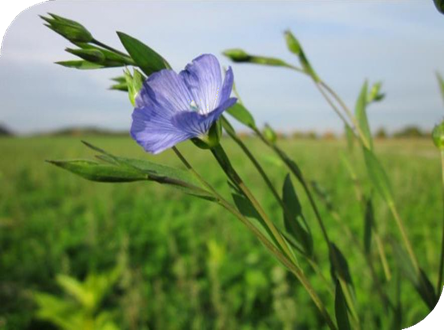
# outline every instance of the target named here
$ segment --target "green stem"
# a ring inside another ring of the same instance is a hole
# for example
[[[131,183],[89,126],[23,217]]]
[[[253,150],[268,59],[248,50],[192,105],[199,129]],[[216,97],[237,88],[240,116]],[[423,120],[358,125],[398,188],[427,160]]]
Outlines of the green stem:
[[[251,152],[239,137],[230,129],[225,130],[230,137],[234,140],[243,151],[250,160],[269,188],[273,195],[276,200],[283,210],[284,216],[292,221],[296,221],[291,216],[288,210],[276,189],[275,188],[270,179],[260,164]],[[329,282],[325,278],[319,268],[316,262],[311,258],[304,254],[302,254],[307,261],[313,269],[321,278],[326,285],[330,293],[335,294]],[[221,119],[223,125],[229,124],[226,118],[222,116]]]
[[[444,150],[441,150],[441,156],[442,178],[442,187],[443,209],[443,214],[442,233],[441,252],[440,257],[439,272],[437,286],[437,296],[439,297],[441,294],[442,289],[443,285],[443,280],[444,258]]]
[[[288,245],[279,231],[271,220],[266,213],[260,204],[242,180],[239,175],[231,164],[228,157],[225,152],[222,146],[220,144],[212,149],[210,149],[229,179],[241,190],[245,197],[249,200],[260,216],[263,220],[267,228],[282,250],[291,260],[295,259],[294,255],[289,249]]]
[[[308,198],[322,232],[322,234],[332,257],[332,263],[335,268],[339,270],[340,266],[335,253],[332,253],[332,246],[325,226],[319,211],[312,194],[309,188],[306,180],[303,175],[301,171],[296,171],[291,161],[285,153],[279,148],[274,144],[270,143],[263,135],[260,130],[255,127],[253,129],[260,139],[274,151],[282,160],[298,180],[302,186]],[[355,303],[352,294],[349,289],[348,285],[340,278],[339,279],[345,296],[348,303],[349,309],[352,316],[355,322],[357,327],[359,327],[359,317],[355,307]]]
[[[239,219],[263,244],[279,261],[291,271],[304,287],[319,310],[331,330],[337,330],[336,326],[332,320],[327,310],[317,294],[311,285],[308,279],[300,268],[292,262],[273,244],[263,235],[261,231],[257,228],[233,206],[220,195],[191,165],[179,151],[175,146],[173,150],[182,162],[202,184],[210,190],[214,195],[216,197],[219,204]]]
[[[131,58],[131,57],[124,53],[109,46],[95,39],[94,38],[91,42],[96,45],[108,50],[122,56],[127,58]]]

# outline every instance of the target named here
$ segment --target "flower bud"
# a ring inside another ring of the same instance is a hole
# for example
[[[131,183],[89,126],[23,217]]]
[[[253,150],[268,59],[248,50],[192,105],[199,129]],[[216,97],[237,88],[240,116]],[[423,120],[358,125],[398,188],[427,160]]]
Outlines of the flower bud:
[[[264,128],[263,133],[265,137],[269,142],[273,144],[275,143],[277,139],[277,135],[271,127],[267,124],[266,124]]]
[[[93,38],[91,34],[85,27],[80,24],[76,22],[62,17],[54,14],[49,14],[51,18],[40,16],[43,20],[47,22],[46,26],[62,36],[72,42],[83,42],[87,43],[93,41]]]
[[[144,77],[137,69],[134,69],[134,73],[132,76],[129,70],[125,70],[124,72],[127,86],[129,99],[133,106],[135,106],[135,100],[137,96],[143,85]]]
[[[220,120],[217,120],[211,127],[206,136],[200,136],[196,138],[192,138],[191,141],[198,147],[202,149],[211,149],[216,146],[219,145],[220,139],[222,135],[222,126],[220,122]]]
[[[381,93],[380,92],[382,86],[382,82],[378,82],[374,84],[373,85],[367,97],[367,103],[375,102],[380,101],[385,97],[385,94]]]
[[[90,62],[100,64],[104,64],[106,59],[105,55],[99,50],[95,49],[73,49],[67,48],[66,51],[83,59]]]
[[[232,61],[237,62],[249,62],[251,58],[251,56],[241,49],[231,49],[224,51],[223,54],[231,59]]]
[[[432,132],[432,135],[433,141],[436,147],[441,150],[444,150],[444,121],[439,124],[435,126]]]

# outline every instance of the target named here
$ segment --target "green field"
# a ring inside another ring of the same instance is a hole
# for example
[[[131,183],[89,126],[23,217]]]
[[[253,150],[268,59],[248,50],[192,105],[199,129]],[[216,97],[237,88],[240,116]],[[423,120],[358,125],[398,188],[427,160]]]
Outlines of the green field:
[[[35,291],[46,292],[63,297],[63,293],[55,281],[56,274],[64,274],[82,280],[89,274],[107,272],[122,264],[123,270],[117,283],[104,299],[101,309],[112,313],[113,322],[121,329],[321,329],[322,320],[308,296],[296,280],[277,263],[239,221],[217,205],[190,197],[155,183],[108,184],[89,182],[44,162],[45,159],[90,158],[95,155],[74,137],[0,138],[0,329],[53,329],[52,325],[35,317],[36,307],[32,298]],[[422,266],[435,285],[438,271],[442,213],[439,154],[429,140],[387,140],[376,142],[376,148],[390,176],[397,203]],[[327,189],[341,216],[362,242],[363,233],[363,215],[355,196],[351,180],[339,157],[346,148],[344,141],[286,140],[279,143],[298,163],[306,176],[317,181]],[[332,219],[321,202],[317,200],[332,240],[344,251],[352,273],[360,314],[370,330],[387,321],[375,293],[363,258]],[[282,225],[281,211],[248,161],[233,143],[224,140],[225,147],[241,175],[278,225]],[[128,137],[81,137],[86,140],[114,154],[136,158],[148,158],[157,162],[182,167],[171,151],[155,156],[147,155]],[[224,176],[209,152],[197,149],[189,142],[179,147],[196,169],[228,197],[229,190]],[[427,309],[407,280],[401,278],[401,296],[404,326],[410,326],[425,317]],[[253,138],[246,138],[245,142],[269,172],[273,182],[280,192],[286,171],[269,150]],[[395,224],[382,200],[375,196],[375,218],[384,239],[392,272],[396,268],[389,240],[399,236]],[[325,277],[330,280],[326,245],[300,186],[295,183],[307,219],[314,235],[315,253]],[[333,313],[333,300],[323,283],[301,258],[300,262],[318,293]],[[356,147],[354,161],[366,188],[365,173],[359,151]],[[373,245],[375,265],[381,280],[383,272]],[[381,317],[371,318],[374,310]]]

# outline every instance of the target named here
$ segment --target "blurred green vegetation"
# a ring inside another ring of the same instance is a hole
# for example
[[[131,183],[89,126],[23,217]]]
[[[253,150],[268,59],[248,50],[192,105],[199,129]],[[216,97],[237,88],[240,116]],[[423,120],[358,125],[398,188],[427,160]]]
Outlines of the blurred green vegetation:
[[[81,144],[79,137],[41,137],[37,138],[1,138],[0,146],[0,329],[58,329],[53,318],[63,314],[66,321],[78,314],[82,320],[107,324],[106,329],[256,329],[322,329],[322,320],[308,296],[295,279],[280,266],[235,218],[216,205],[187,196],[154,183],[104,184],[90,182],[45,163],[44,159],[91,158],[94,154]],[[377,140],[376,148],[391,178],[398,204],[421,264],[432,281],[436,281],[439,259],[441,203],[439,154],[429,140]],[[340,159],[340,153],[347,148],[344,140],[290,140],[278,142],[296,160],[308,178],[314,179],[326,188],[341,216],[359,238],[363,238],[363,216],[354,194],[353,185]],[[384,328],[388,321],[372,285],[365,262],[318,201],[332,239],[346,255],[353,276],[358,304],[366,329]],[[241,151],[230,141],[223,140],[224,144],[235,166],[278,225],[282,225],[281,211]],[[153,159],[159,163],[182,166],[170,150],[156,157],[145,154],[130,138],[90,136],[84,139],[117,155]],[[198,171],[227,196],[229,192],[224,175],[209,154],[187,142],[179,147]],[[425,317],[427,309],[405,278],[400,280],[404,327],[412,325]],[[285,167],[255,138],[245,138],[245,142],[268,171],[276,187],[281,190],[286,172]],[[300,187],[296,186],[306,216],[314,235],[314,250],[325,277],[329,279],[327,248]],[[375,198],[375,217],[385,242],[398,235],[385,203]],[[301,264],[317,291],[332,311],[333,301],[324,284],[301,259]],[[73,292],[72,285],[88,297],[99,295],[92,308]],[[366,173],[357,149],[353,160],[362,179]],[[103,280],[117,269],[119,275],[106,284],[106,294],[100,290]],[[394,270],[393,252],[387,243],[390,266]],[[65,315],[59,309],[66,305],[74,311]],[[377,273],[382,279],[383,273],[380,264],[376,262]],[[374,261],[378,259],[373,247]]]

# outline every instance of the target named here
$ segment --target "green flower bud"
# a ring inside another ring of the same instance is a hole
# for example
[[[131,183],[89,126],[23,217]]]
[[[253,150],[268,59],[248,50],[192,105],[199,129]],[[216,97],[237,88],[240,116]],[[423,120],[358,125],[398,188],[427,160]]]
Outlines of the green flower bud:
[[[90,62],[100,64],[104,64],[106,60],[106,58],[104,54],[99,50],[95,49],[72,49],[68,48],[64,50],[83,59]]]
[[[249,62],[251,58],[251,56],[243,50],[241,49],[230,49],[225,51],[224,50],[223,54],[235,62]]]
[[[223,54],[235,62],[253,63],[257,64],[275,66],[283,66],[288,67],[287,63],[280,59],[268,57],[252,55],[248,54],[244,50],[240,49],[230,49],[223,52]]]
[[[433,141],[436,147],[441,150],[444,150],[444,121],[434,127],[432,134]]]
[[[202,149],[211,149],[219,145],[220,139],[222,135],[222,126],[220,122],[220,120],[217,120],[211,127],[207,135],[191,139],[192,142],[198,147]]]
[[[380,101],[385,97],[385,94],[381,93],[380,92],[382,86],[382,82],[378,82],[374,84],[373,85],[367,97],[367,103],[375,102]]]
[[[144,77],[142,73],[141,73],[136,69],[134,69],[134,73],[132,76],[129,70],[125,70],[124,72],[127,86],[129,99],[133,106],[135,106],[135,100],[138,94],[142,87],[145,78]]]
[[[76,22],[62,17],[54,14],[49,14],[52,18],[40,16],[43,20],[47,22],[46,26],[62,36],[72,42],[83,42],[87,43],[93,41],[93,38],[91,34],[85,27],[80,24]]]
[[[277,139],[277,135],[271,127],[267,124],[266,124],[264,128],[263,133],[265,137],[269,142],[273,144],[275,143]]]

